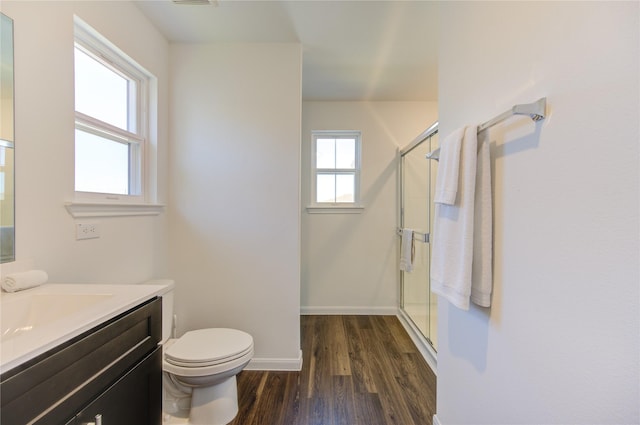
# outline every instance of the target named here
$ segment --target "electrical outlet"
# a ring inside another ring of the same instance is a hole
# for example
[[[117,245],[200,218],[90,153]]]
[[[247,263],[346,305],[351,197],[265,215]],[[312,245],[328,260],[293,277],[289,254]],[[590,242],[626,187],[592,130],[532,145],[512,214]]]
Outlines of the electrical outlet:
[[[90,239],[95,238],[99,238],[100,236],[99,225],[95,223],[76,223],[76,240]]]

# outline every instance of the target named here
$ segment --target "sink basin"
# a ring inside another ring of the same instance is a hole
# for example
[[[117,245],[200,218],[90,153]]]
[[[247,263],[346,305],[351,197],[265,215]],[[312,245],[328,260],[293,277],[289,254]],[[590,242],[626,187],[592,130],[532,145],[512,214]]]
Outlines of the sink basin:
[[[155,280],[152,284],[124,285],[112,284],[47,284],[34,288],[12,293],[0,293],[0,373],[2,374],[93,328],[146,301],[162,295],[171,288],[166,284],[155,284]]]
[[[0,343],[4,343],[11,338],[76,313],[84,309],[88,309],[100,302],[113,296],[113,294],[65,294],[45,293],[14,299],[10,299],[2,303],[2,309],[0,313]]]

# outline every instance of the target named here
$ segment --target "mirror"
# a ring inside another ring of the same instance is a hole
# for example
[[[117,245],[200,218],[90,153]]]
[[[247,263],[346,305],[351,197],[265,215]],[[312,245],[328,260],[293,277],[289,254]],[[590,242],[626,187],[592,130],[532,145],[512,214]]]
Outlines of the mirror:
[[[9,262],[15,259],[14,243],[15,239],[14,201],[14,88],[13,45],[13,21],[5,15],[0,13],[0,263]]]

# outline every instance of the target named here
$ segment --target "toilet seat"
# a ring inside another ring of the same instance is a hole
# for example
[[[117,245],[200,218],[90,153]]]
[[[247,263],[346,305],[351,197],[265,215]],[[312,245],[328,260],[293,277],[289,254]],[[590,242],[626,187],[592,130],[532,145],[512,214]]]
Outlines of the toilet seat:
[[[225,364],[253,353],[253,339],[249,334],[235,329],[219,328],[212,328],[189,331],[166,347],[164,358],[167,363],[180,368],[200,368]]]

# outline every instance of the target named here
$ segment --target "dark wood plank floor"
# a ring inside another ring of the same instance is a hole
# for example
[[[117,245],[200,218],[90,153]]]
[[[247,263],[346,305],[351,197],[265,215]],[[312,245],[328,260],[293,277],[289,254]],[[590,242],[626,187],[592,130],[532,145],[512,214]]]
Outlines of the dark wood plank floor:
[[[436,378],[398,320],[395,316],[301,316],[302,334],[303,369],[299,372],[243,371],[238,376],[239,412],[232,425],[431,425],[436,403]]]

